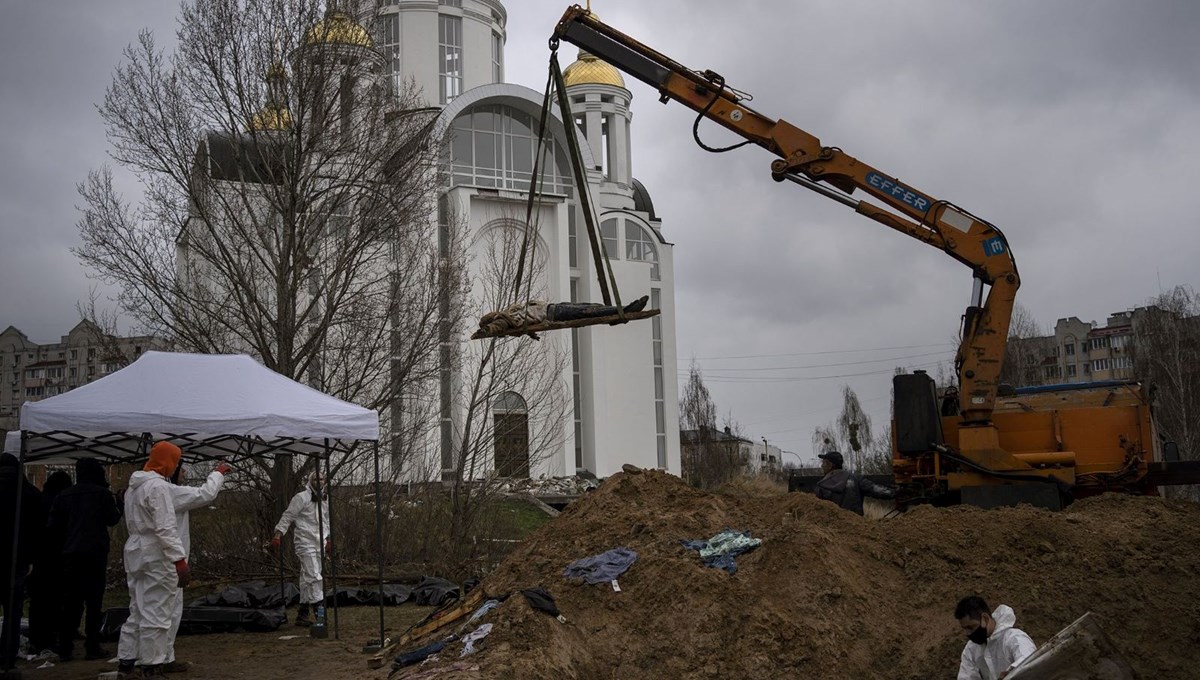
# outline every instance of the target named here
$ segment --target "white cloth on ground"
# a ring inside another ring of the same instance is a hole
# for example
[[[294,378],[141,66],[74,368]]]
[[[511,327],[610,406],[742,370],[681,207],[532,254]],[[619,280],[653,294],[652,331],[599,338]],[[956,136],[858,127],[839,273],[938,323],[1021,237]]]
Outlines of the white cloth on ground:
[[[489,635],[493,627],[492,622],[483,624],[463,638],[463,648],[460,654],[460,658],[471,654],[475,651],[475,644]]]

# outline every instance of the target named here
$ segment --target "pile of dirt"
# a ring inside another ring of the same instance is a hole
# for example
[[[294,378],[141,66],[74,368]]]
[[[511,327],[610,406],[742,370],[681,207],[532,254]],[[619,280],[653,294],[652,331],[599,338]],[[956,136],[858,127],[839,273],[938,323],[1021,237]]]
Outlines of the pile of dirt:
[[[479,672],[437,674],[438,678],[729,678],[866,677],[916,679],[953,676],[965,639],[951,613],[961,596],[980,593],[994,606],[1004,602],[1016,610],[1019,626],[1041,643],[1088,610],[1093,611],[1137,671],[1147,678],[1195,678],[1200,654],[1200,506],[1182,501],[1112,495],[1081,501],[1060,514],[1027,507],[999,510],[918,508],[892,520],[867,520],[806,494],[704,493],[665,473],[616,474],[527,539],[482,585],[490,595],[540,586],[552,592],[567,624],[532,609],[516,594],[483,619],[495,625],[482,650],[471,657]],[[573,585],[561,576],[567,563],[622,545],[636,550],[639,558],[619,580],[619,594],[608,585]],[[703,566],[696,553],[681,546],[681,540],[707,538],[726,528],[748,531],[764,543],[739,559],[736,575]]]

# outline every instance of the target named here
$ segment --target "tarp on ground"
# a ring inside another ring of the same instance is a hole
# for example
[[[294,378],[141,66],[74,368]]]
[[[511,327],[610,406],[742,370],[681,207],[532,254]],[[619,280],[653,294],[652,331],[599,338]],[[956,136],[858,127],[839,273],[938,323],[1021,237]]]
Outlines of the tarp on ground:
[[[216,592],[193,600],[188,603],[190,607],[227,607],[261,609],[271,609],[283,606],[295,606],[299,600],[299,590],[293,582],[285,582],[281,596],[280,584],[259,580],[229,585]],[[328,589],[325,594],[325,605],[352,606],[376,606],[380,604],[378,587],[339,586],[336,590]],[[413,594],[413,588],[399,584],[384,584],[383,589],[383,604],[387,606],[397,606],[409,601]]]
[[[152,439],[183,437],[179,442],[187,454],[195,456],[226,456],[230,444],[216,445],[205,440],[233,437],[269,445],[280,440],[309,442],[314,454],[325,439],[344,441],[379,440],[378,412],[335,398],[278,374],[246,355],[212,355],[148,351],[130,365],[100,379],[57,396],[21,406],[20,430],[38,435],[27,441],[26,460],[46,460],[53,456],[61,462],[89,456],[130,457],[129,452],[148,433]],[[71,436],[48,433],[68,433],[85,441],[74,442]]]
[[[233,607],[184,607],[179,634],[184,635],[241,631],[254,632],[265,632],[277,630],[287,619],[285,609],[249,609]],[[121,627],[130,614],[128,608],[122,607],[104,610],[101,628],[101,637],[108,640],[116,640],[119,636]]]
[[[422,606],[441,606],[460,597],[460,590],[458,586],[444,579],[433,577],[426,577],[413,589],[412,598],[415,604]]]

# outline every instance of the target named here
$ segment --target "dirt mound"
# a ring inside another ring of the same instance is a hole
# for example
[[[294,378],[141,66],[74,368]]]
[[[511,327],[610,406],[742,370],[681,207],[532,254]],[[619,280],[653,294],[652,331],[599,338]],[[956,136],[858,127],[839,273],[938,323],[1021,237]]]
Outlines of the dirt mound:
[[[1015,608],[1019,625],[1040,643],[1090,609],[1136,668],[1146,678],[1195,678],[1200,655],[1200,505],[1159,499],[1108,496],[1082,501],[1061,514],[1026,507],[998,510],[918,508],[894,520],[870,521],[804,494],[702,493],[663,473],[617,474],[530,537],[483,584],[490,594],[541,586],[551,591],[568,623],[562,624],[513,596],[485,619],[496,625],[483,650],[472,657],[480,672],[437,677],[536,678],[833,678],[866,677],[916,679],[953,676],[965,640],[950,612],[962,595],[980,593],[994,606],[1003,602]],[[740,558],[736,575],[702,566],[697,554],[680,546],[681,540],[709,537],[726,527],[751,532],[763,545]],[[619,546],[638,551],[638,560],[620,579],[620,594],[607,585],[571,585],[561,577],[566,563]]]

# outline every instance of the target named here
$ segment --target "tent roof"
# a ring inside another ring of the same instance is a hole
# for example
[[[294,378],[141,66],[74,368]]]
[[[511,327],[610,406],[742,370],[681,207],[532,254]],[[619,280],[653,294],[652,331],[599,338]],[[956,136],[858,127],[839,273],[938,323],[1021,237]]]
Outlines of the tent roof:
[[[123,459],[139,453],[148,432],[152,439],[173,439],[189,454],[197,456],[223,456],[235,453],[312,453],[321,450],[324,440],[357,441],[378,439],[379,421],[377,412],[337,399],[277,374],[246,355],[207,355],[150,351],[118,372],[55,397],[22,405],[19,425],[32,439],[25,448],[30,461],[50,455],[50,449],[86,448],[99,455]],[[28,455],[41,451],[46,456]]]

